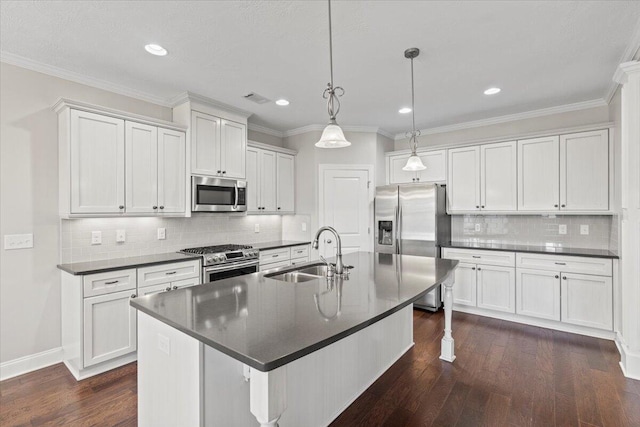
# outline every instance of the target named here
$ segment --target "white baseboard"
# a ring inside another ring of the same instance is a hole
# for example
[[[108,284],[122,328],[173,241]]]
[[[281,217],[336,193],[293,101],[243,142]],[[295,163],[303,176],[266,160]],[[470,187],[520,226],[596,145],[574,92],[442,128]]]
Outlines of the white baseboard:
[[[629,348],[624,339],[619,333],[616,333],[615,339],[615,343],[621,357],[620,366],[625,377],[637,380],[640,380],[640,352],[635,352],[630,349]]]
[[[137,360],[137,352],[133,352],[126,355],[118,357],[118,358],[100,363],[97,365],[88,367],[88,368],[79,369],[71,363],[65,360],[64,363],[67,368],[77,381],[80,381],[85,379],[128,364]]]
[[[0,364],[0,381],[50,366],[54,364],[62,362],[62,348],[58,347],[53,349],[12,360]]]

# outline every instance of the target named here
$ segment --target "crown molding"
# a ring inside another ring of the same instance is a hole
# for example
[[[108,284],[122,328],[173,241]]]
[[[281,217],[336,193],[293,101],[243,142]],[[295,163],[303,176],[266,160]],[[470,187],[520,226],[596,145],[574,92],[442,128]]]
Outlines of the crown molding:
[[[618,63],[622,65],[631,61],[640,59],[640,20],[637,24],[631,39],[621,57]],[[617,90],[619,85],[621,84],[619,72],[621,71],[619,66],[614,73],[612,80],[603,99],[609,104],[610,103]]]
[[[276,137],[283,138],[284,136],[284,132],[273,129],[263,126],[252,123],[248,123],[248,129],[252,131],[258,132]]]
[[[341,129],[345,132],[353,132],[372,133],[379,134],[388,138],[393,139],[393,135],[386,131],[378,127],[366,126],[354,126],[346,125],[344,126],[340,125]],[[317,131],[322,132],[326,126],[326,124],[313,124],[293,129],[283,132],[284,137],[288,137],[305,133]]]
[[[175,107],[186,102],[195,102],[234,113],[246,119],[252,115],[253,113],[216,100],[211,98],[188,91],[186,91],[172,98],[168,101],[171,107]]]
[[[525,112],[501,116],[485,119],[460,123],[452,125],[423,129],[420,130],[421,135],[437,134],[499,124],[526,119],[546,116],[568,112],[606,106],[608,105],[602,98],[594,100],[552,107]],[[394,139],[395,141],[406,139],[405,133],[396,134]]]
[[[115,93],[136,99],[166,107],[171,106],[166,98],[127,87],[104,80],[91,77],[75,72],[39,62],[17,55],[8,52],[0,51],[0,61],[5,63],[74,82]]]
[[[628,78],[628,74],[640,72],[640,61],[631,61],[620,64],[614,75],[613,80],[619,84],[625,84]]]

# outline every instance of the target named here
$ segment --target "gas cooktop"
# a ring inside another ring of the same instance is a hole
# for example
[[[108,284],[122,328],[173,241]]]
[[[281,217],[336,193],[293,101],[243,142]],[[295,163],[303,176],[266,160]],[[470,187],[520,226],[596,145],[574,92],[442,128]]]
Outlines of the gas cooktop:
[[[203,266],[207,266],[232,263],[240,261],[254,260],[258,258],[259,250],[255,249],[248,245],[228,244],[224,245],[218,245],[188,248],[184,249],[178,252],[190,254],[197,254],[202,255],[203,261]]]

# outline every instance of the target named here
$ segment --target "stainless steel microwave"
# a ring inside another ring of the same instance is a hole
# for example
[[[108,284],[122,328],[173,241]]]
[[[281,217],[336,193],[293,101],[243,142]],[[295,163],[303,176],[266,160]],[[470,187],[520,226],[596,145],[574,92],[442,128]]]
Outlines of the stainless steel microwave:
[[[247,210],[247,199],[246,195],[247,185],[246,181],[236,180],[232,179],[198,176],[192,176],[192,212],[243,212]]]

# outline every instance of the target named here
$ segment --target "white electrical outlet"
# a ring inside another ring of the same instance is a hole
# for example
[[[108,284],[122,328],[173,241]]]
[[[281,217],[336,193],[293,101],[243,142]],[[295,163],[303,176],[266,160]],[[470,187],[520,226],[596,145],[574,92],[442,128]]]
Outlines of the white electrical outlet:
[[[168,355],[170,355],[171,350],[170,347],[171,347],[169,338],[163,335],[159,334],[157,334],[157,341],[158,349],[164,353]]]
[[[558,229],[558,233],[561,235],[566,235],[567,233],[567,225],[565,224],[560,224]]]
[[[102,242],[102,235],[101,231],[92,231],[91,236],[91,244],[94,245],[100,245]]]
[[[116,233],[116,242],[121,243],[126,241],[126,231],[124,230],[117,230]]]
[[[29,248],[33,248],[33,234],[17,234],[13,235],[5,235],[4,242],[4,249],[9,250]]]
[[[158,228],[157,231],[157,238],[158,240],[162,240],[166,239],[166,228]]]
[[[254,224],[254,231],[255,233],[259,233],[260,231],[260,225],[261,224],[258,223]]]
[[[307,231],[307,224],[306,222],[302,222],[301,227],[303,232]]]
[[[589,225],[584,225],[584,224],[580,226],[580,234],[583,235],[588,235],[589,233]]]
[[[480,232],[481,230],[481,225],[479,224],[475,224],[475,230],[476,232]]]

